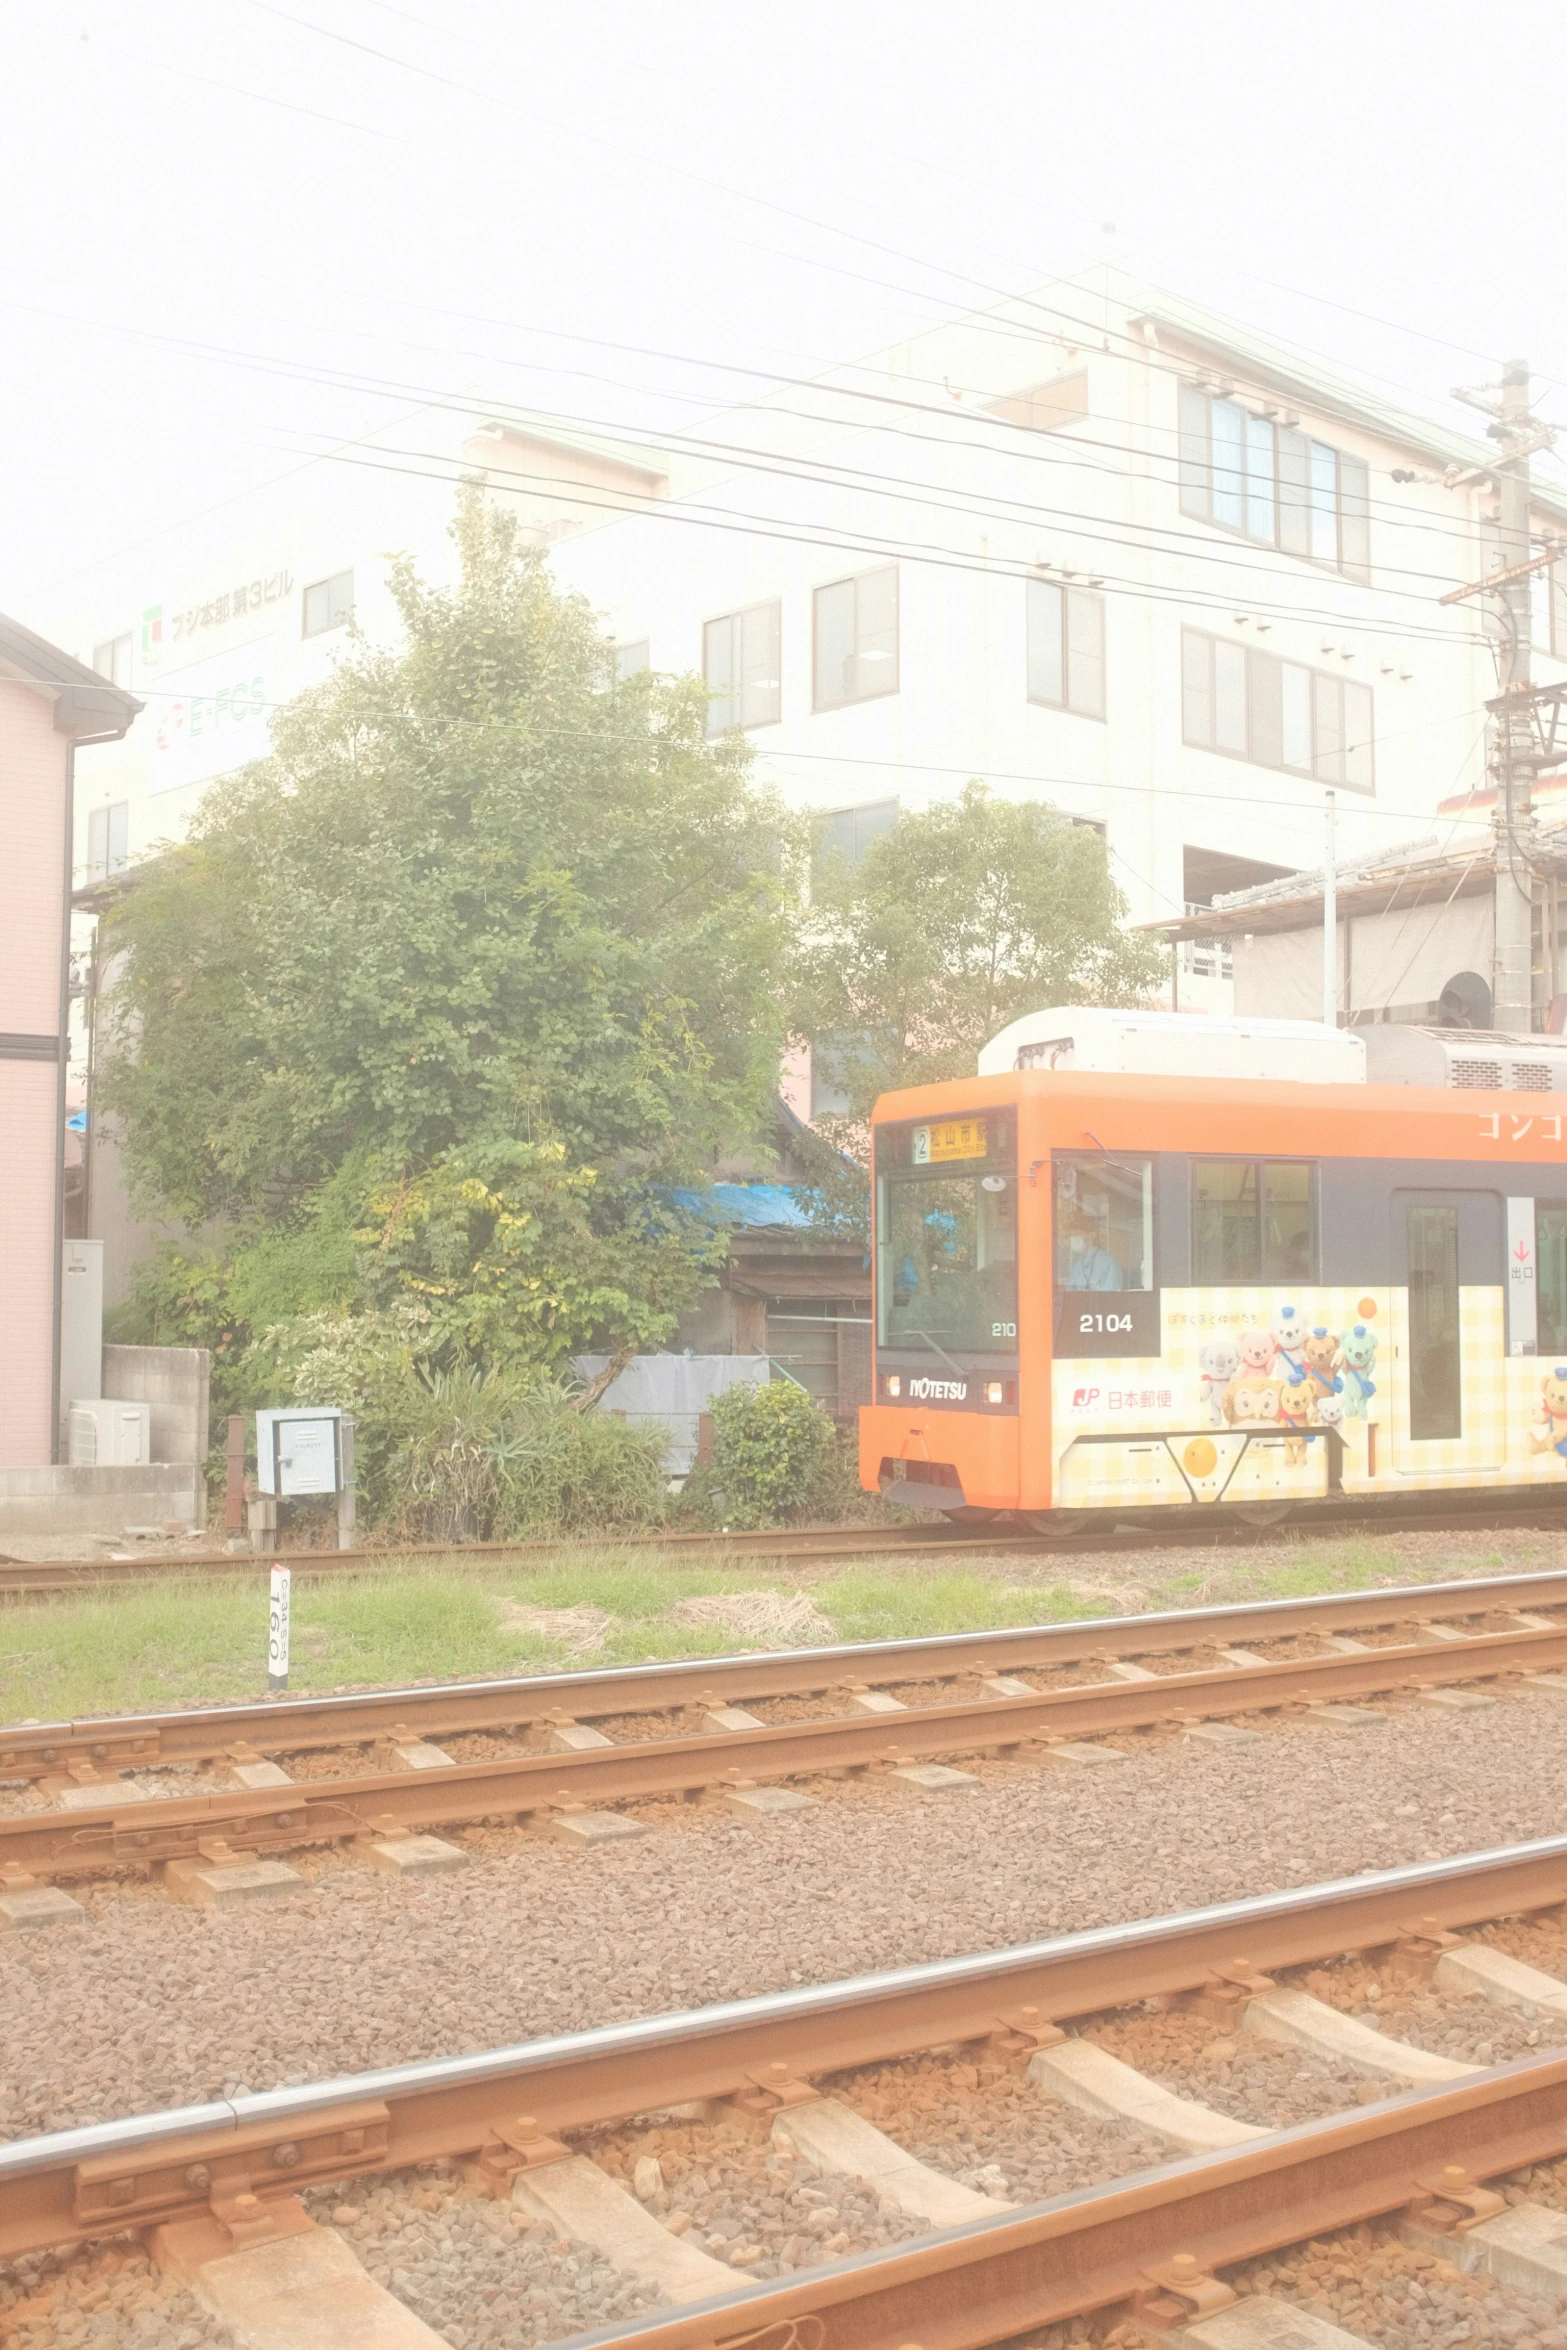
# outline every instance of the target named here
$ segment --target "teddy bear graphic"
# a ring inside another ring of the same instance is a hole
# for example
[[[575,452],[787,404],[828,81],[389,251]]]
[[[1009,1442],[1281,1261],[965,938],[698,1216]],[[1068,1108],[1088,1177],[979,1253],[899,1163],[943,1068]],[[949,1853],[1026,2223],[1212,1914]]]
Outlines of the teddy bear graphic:
[[[1366,1418],[1369,1399],[1377,1392],[1371,1375],[1376,1362],[1377,1338],[1362,1324],[1357,1324],[1342,1336],[1339,1346],[1340,1373],[1343,1389],[1345,1415],[1351,1418]]]
[[[1322,1326],[1317,1326],[1303,1342],[1303,1371],[1314,1390],[1314,1401],[1326,1394],[1342,1392],[1343,1381],[1338,1372],[1339,1340]]]
[[[1285,1453],[1288,1460],[1297,1465],[1305,1459],[1307,1438],[1304,1432],[1314,1415],[1314,1390],[1312,1381],[1303,1370],[1294,1374],[1278,1384],[1278,1418],[1286,1433]]]
[[[1304,1370],[1304,1356],[1305,1326],[1297,1309],[1287,1305],[1280,1308],[1272,1325],[1270,1334],[1275,1350],[1274,1370],[1277,1375],[1288,1378]]]
[[[1241,1367],[1240,1353],[1235,1341],[1229,1337],[1207,1341],[1199,1350],[1198,1361],[1203,1400],[1210,1425],[1217,1427],[1225,1426],[1224,1392]]]
[[[1241,1330],[1237,1343],[1241,1371],[1257,1378],[1266,1378],[1272,1369],[1276,1350],[1274,1338],[1269,1332],[1259,1329]]]
[[[1346,1397],[1340,1392],[1320,1393],[1315,1400],[1315,1417],[1318,1424],[1329,1429],[1341,1426],[1346,1410]]]
[[[1536,1454],[1552,1450],[1567,1461],[1567,1365],[1558,1365],[1543,1379],[1541,1414],[1547,1424],[1543,1435],[1531,1437],[1531,1448]]]

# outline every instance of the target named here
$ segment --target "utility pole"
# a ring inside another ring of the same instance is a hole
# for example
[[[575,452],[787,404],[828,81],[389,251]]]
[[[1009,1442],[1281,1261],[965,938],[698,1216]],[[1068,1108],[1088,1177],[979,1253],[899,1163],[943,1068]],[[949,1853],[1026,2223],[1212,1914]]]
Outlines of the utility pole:
[[[1500,552],[1503,571],[1512,574],[1500,591],[1504,602],[1500,684],[1504,706],[1497,729],[1501,773],[1493,829],[1496,843],[1494,1025],[1498,1030],[1529,1034],[1534,1020],[1531,740],[1526,704],[1516,717],[1511,706],[1515,696],[1527,695],[1531,677],[1532,579],[1526,568],[1530,562],[1529,371],[1527,361],[1513,360],[1504,365],[1497,432],[1504,450],[1521,442],[1526,453],[1503,465],[1499,474]]]
[[[1501,446],[1496,466],[1451,470],[1445,478],[1448,488],[1478,480],[1494,482],[1497,496],[1498,561],[1487,578],[1444,595],[1444,605],[1481,595],[1494,599],[1500,622],[1498,644],[1499,694],[1488,706],[1495,721],[1488,767],[1496,781],[1493,997],[1492,1024],[1498,1031],[1528,1034],[1534,1026],[1537,994],[1534,976],[1534,894],[1536,854],[1531,784],[1547,745],[1537,698],[1552,703],[1550,738],[1553,747],[1556,728],[1555,689],[1533,693],[1530,668],[1533,573],[1553,564],[1554,550],[1532,554],[1530,531],[1530,456],[1554,437],[1529,411],[1529,363],[1514,359],[1504,364],[1500,392],[1456,389],[1454,396],[1493,416],[1486,433]]]
[[[1338,1024],[1336,826],[1336,794],[1331,788],[1325,791],[1325,832],[1323,901],[1324,923],[1323,958],[1323,1021],[1328,1027],[1336,1029]]]

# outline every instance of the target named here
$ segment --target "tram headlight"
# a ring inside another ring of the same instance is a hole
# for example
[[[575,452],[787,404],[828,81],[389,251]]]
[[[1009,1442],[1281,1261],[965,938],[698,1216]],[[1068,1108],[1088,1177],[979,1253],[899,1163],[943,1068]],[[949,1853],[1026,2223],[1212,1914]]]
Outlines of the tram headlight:
[[[901,1376],[894,1373],[886,1376],[885,1385],[886,1394],[891,1399],[895,1400],[901,1397],[902,1387]]]
[[[996,1379],[986,1383],[985,1393],[987,1404],[997,1407],[1005,1402],[1005,1383]]]

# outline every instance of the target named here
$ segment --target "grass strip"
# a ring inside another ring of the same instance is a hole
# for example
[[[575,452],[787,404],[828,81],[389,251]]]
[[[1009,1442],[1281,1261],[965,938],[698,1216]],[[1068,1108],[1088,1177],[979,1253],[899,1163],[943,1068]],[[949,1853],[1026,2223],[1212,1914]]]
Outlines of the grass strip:
[[[1081,1579],[1024,1582],[1029,1562],[1012,1554],[947,1566],[937,1559],[863,1561],[775,1570],[751,1560],[727,1568],[567,1546],[549,1563],[480,1571],[463,1564],[377,1565],[335,1580],[300,1579],[294,1585],[290,1687],[298,1693],[727,1653],[780,1645],[777,1637],[747,1637],[724,1622],[680,1622],[678,1602],[717,1594],[806,1593],[821,1617],[817,1638],[850,1641],[890,1640],[1153,1610],[1294,1597],[1558,1565],[1559,1543],[1549,1535],[1427,1535],[1261,1543],[1254,1549],[1097,1554]],[[167,1579],[13,1602],[0,1610],[0,1722],[252,1700],[266,1693],[267,1578],[253,1569],[172,1572]],[[577,1618],[542,1629],[516,1619],[521,1610]]]

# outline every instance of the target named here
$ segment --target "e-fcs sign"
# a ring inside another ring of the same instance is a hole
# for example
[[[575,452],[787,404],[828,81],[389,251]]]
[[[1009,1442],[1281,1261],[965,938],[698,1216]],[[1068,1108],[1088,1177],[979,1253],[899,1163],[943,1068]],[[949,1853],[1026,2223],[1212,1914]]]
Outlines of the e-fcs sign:
[[[147,790],[156,794],[204,781],[266,756],[270,748],[269,687],[272,640],[264,639],[171,674],[150,694]]]

